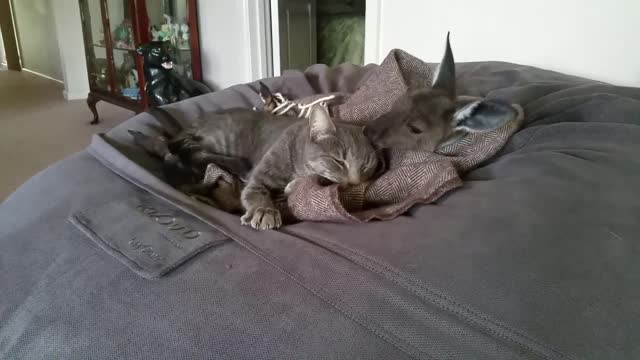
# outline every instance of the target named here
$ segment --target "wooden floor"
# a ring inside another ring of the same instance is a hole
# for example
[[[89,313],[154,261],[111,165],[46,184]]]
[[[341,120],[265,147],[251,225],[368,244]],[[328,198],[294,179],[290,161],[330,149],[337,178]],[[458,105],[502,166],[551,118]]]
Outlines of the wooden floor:
[[[64,85],[26,72],[19,72],[0,69],[0,201],[33,175],[55,162],[86,147],[93,133],[104,132],[134,115],[133,112],[102,102],[98,103],[98,110],[102,122],[98,125],[87,125],[92,117],[85,100],[65,101],[62,92]]]

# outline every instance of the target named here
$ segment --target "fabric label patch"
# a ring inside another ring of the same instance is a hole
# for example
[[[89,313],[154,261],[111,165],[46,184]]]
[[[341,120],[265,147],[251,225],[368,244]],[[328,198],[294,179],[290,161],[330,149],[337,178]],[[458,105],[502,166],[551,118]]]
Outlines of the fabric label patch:
[[[117,258],[141,276],[148,279],[160,277],[208,247],[230,240],[227,236],[183,211],[150,196],[133,196],[129,198],[109,202],[100,206],[75,212],[70,215],[69,220],[92,239],[100,247]]]

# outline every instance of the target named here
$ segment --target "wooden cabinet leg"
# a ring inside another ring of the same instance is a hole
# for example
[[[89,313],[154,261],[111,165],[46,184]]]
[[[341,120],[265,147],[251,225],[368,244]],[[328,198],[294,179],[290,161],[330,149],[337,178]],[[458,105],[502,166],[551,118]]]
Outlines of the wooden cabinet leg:
[[[97,102],[101,100],[99,99],[91,93],[90,92],[87,98],[87,104],[93,114],[93,120],[89,123],[93,125],[100,123],[99,122],[99,118],[96,106]]]

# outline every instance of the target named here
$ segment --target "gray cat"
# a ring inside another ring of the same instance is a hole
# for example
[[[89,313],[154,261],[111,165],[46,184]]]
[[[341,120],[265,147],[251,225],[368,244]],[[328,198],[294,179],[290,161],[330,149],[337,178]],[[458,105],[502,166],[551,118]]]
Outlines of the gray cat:
[[[391,111],[368,123],[366,127],[366,135],[377,148],[390,148],[404,150],[417,150],[432,151],[456,142],[470,132],[480,132],[487,131],[501,127],[516,116],[516,110],[507,102],[497,99],[485,100],[477,98],[473,100],[458,98],[456,92],[455,62],[447,34],[445,53],[437,71],[431,88],[419,89],[410,91],[396,101],[393,106]]]
[[[344,185],[362,183],[372,178],[378,168],[378,158],[374,149],[365,136],[362,126],[334,123],[325,108],[316,106],[312,111],[308,120],[285,116],[275,116],[265,112],[242,109],[231,110],[225,113],[206,114],[199,125],[182,130],[168,142],[166,149],[160,149],[165,154],[176,154],[189,162],[192,169],[201,170],[203,164],[214,163],[223,167],[235,167],[230,171],[238,176],[247,175],[247,182],[241,193],[241,201],[245,212],[241,219],[242,224],[261,230],[276,228],[282,225],[282,218],[273,201],[274,197],[283,193],[287,185],[297,177],[314,175],[329,182]],[[181,126],[165,111],[159,108],[152,112],[165,127],[175,129]]]

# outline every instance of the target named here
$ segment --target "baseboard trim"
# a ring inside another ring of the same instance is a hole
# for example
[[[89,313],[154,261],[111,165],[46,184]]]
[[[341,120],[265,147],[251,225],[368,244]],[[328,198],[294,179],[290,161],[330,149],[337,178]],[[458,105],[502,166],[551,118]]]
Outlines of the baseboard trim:
[[[22,70],[47,79],[57,82],[61,84],[65,84],[64,83],[63,81],[49,76],[29,69],[23,67]]]
[[[89,91],[89,90],[84,91],[80,91],[68,92],[67,90],[63,90],[63,95],[66,101],[67,100],[76,100],[87,99]]]

